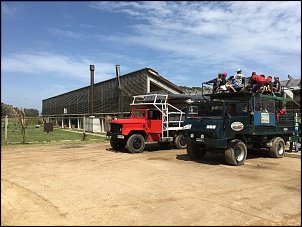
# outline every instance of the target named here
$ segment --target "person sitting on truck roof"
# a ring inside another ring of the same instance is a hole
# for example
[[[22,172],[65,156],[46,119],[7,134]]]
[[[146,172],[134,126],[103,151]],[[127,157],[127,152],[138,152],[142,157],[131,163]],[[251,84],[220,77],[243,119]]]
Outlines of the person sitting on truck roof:
[[[254,92],[258,92],[265,84],[266,82],[265,77],[262,73],[262,77],[261,75],[257,75],[256,72],[253,72],[249,82],[243,89],[245,89],[247,87],[251,87],[251,91]]]
[[[272,76],[268,76],[268,77],[264,79],[266,80],[265,84],[262,89],[261,93],[267,92],[269,94],[273,94],[273,89]]]
[[[264,89],[265,91],[266,79],[264,74],[261,74],[259,78],[259,82],[257,84],[257,88],[256,92],[259,93],[263,93]]]
[[[213,84],[212,93],[216,93],[215,92],[218,86],[217,85],[217,77],[209,81],[205,82],[205,84]]]
[[[256,85],[257,83],[254,79],[255,75],[256,77],[256,72],[252,72],[251,78],[250,76],[248,83],[240,90],[255,91]]]
[[[224,73],[220,74],[221,76],[219,80],[218,91],[222,91],[223,92],[227,90],[226,84],[226,80],[227,74],[226,72],[222,72]]]
[[[273,91],[275,95],[276,93],[281,94],[281,83],[280,85],[279,77],[274,77]]]
[[[225,72],[221,73],[218,73],[218,76],[214,79],[211,80],[205,83],[213,83],[213,86],[212,93],[215,93],[219,91],[224,91],[226,90],[225,83],[226,85],[226,80],[225,78],[227,74]]]
[[[231,79],[232,81],[230,85],[228,87],[229,91],[233,91],[236,92],[236,89],[243,87],[243,86],[245,79],[244,74],[243,76],[242,71],[239,67],[236,74],[230,78],[229,77],[229,81]]]

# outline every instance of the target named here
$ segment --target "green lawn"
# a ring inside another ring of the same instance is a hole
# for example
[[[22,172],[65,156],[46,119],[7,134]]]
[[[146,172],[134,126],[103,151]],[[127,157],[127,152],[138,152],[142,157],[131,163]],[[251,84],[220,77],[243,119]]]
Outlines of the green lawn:
[[[87,132],[85,140],[83,140],[83,132],[79,130],[73,129],[66,129],[58,128],[54,127],[52,132],[44,132],[44,126],[43,124],[38,127],[34,126],[36,125],[31,125],[27,126],[26,131],[26,144],[35,144],[62,143],[74,142],[81,143],[98,142],[102,142],[106,141],[106,134],[96,133],[91,133]],[[2,124],[1,129],[1,145],[21,144],[23,140],[22,141],[21,127],[17,125],[12,124],[8,126],[7,140],[7,144],[5,142],[5,130]]]

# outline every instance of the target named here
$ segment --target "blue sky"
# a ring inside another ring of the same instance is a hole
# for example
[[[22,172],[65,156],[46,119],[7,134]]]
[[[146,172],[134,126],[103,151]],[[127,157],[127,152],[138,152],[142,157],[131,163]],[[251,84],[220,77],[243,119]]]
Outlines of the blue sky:
[[[147,67],[154,69],[162,76],[178,86],[196,87],[207,81],[216,77],[219,72],[227,72],[229,76],[236,73],[237,68],[241,68],[244,76],[250,76],[252,71],[266,75],[279,76],[281,80],[286,80],[289,73],[294,79],[301,78],[301,1],[236,1],[232,2],[222,1],[190,1],[186,2],[160,1],[115,1],[111,2],[101,1],[94,2],[78,1],[1,1],[1,102],[17,107],[32,108],[42,111],[42,100],[90,85],[90,63],[95,65],[94,81],[97,83],[115,77],[115,65],[119,63],[121,76],[122,75]]]

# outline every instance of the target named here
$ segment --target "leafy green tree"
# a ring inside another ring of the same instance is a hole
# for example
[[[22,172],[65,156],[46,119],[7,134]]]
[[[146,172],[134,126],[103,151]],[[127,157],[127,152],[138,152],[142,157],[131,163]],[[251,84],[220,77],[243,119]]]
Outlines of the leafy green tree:
[[[39,115],[39,111],[36,109],[31,109],[33,108],[29,109],[24,108],[25,115],[28,117],[38,117]]]

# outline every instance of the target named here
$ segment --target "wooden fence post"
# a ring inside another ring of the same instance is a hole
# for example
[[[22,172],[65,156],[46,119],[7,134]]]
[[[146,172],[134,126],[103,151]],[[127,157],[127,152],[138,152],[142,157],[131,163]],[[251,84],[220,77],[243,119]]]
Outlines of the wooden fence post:
[[[9,143],[8,142],[7,139],[7,135],[8,131],[7,133],[8,123],[8,117],[6,113],[5,120],[5,144]]]

